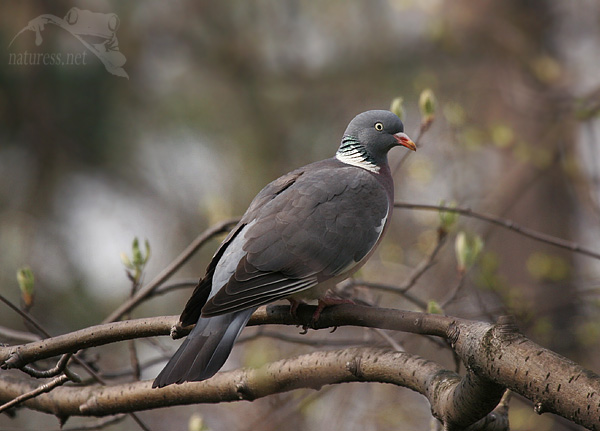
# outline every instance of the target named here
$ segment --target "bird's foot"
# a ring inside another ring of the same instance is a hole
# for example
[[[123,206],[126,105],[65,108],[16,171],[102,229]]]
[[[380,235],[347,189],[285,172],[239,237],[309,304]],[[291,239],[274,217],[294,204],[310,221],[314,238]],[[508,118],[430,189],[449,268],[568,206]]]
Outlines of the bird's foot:
[[[297,313],[298,307],[302,304],[304,304],[304,302],[294,299],[289,298],[287,299],[290,303],[290,315],[296,320],[298,319],[298,315]],[[308,331],[308,325],[302,325],[302,330],[299,335],[305,335]]]
[[[352,300],[328,295],[319,299],[317,307],[311,318],[310,325],[302,325],[302,330],[301,334],[303,335],[307,333],[309,327],[314,327],[316,323],[319,319],[322,311],[327,307],[343,304],[351,304],[355,305],[356,303]],[[298,318],[297,312],[299,305],[304,303],[295,299],[291,299],[287,298],[290,303],[290,313],[294,319]],[[331,331],[335,331],[336,327]]]
[[[288,298],[287,300],[290,302],[290,313],[293,318],[296,319],[298,318],[297,312],[299,305],[303,303],[303,302],[293,299]]]
[[[319,320],[321,313],[325,308],[330,306],[344,304],[351,304],[355,305],[356,304],[353,300],[338,297],[330,296],[326,296],[319,299],[317,308],[313,314],[311,321],[313,325]]]

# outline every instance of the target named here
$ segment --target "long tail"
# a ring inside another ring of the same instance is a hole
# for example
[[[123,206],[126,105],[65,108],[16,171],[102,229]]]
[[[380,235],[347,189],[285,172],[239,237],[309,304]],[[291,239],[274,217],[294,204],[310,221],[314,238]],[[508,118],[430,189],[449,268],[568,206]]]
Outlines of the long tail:
[[[211,377],[220,369],[227,359],[237,338],[248,321],[255,308],[208,318],[201,318],[174,355],[154,381],[152,387],[161,387],[175,383],[179,384],[188,381],[198,381],[205,380]]]

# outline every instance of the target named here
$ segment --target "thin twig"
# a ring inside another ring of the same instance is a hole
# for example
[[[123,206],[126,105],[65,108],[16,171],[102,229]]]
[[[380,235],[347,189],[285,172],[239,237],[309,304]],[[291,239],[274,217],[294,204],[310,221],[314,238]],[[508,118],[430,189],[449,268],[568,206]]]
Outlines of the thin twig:
[[[350,286],[362,286],[379,290],[386,291],[401,295],[404,298],[423,310],[427,309],[427,303],[409,293],[404,291],[401,287],[382,283],[376,283],[370,282],[363,280],[358,279],[354,279],[350,281]]]
[[[5,339],[9,339],[23,341],[36,341],[41,339],[41,335],[30,332],[16,330],[2,326],[0,326],[0,337]]]
[[[28,374],[33,377],[38,378],[47,378],[54,377],[62,373],[64,373],[71,380],[75,382],[79,382],[82,380],[78,375],[67,369],[67,365],[72,356],[72,353],[66,353],[68,354],[63,354],[57,363],[57,365],[47,370],[39,370],[29,365],[26,365],[21,368],[20,369]]]
[[[411,288],[415,285],[419,278],[430,268],[435,264],[434,260],[438,253],[441,249],[444,244],[447,237],[447,233],[439,233],[438,236],[438,240],[435,247],[432,252],[428,255],[426,259],[422,261],[418,267],[414,269],[410,276],[408,278],[402,285],[398,287],[398,290],[404,294]]]
[[[423,136],[431,127],[432,121],[428,121],[421,123],[419,131],[416,138],[415,138],[414,142],[418,149],[420,146],[420,142]],[[395,175],[403,165],[409,156],[410,156],[411,152],[405,152],[402,157],[392,170],[392,176],[396,176]]]
[[[55,431],[88,431],[102,429],[107,427],[107,426],[116,424],[124,420],[128,416],[125,414],[120,414],[113,417],[109,417],[100,419],[90,423],[82,425],[78,425],[71,427],[62,427]]]
[[[136,345],[135,344],[136,340],[129,340],[128,344],[130,360],[133,372],[133,378],[136,380],[140,380],[141,374],[139,359],[137,353]],[[130,293],[130,298],[133,298],[140,287],[143,279],[143,272],[139,273],[139,277],[135,277],[131,272],[128,272],[128,276],[132,283]],[[125,319],[131,318],[131,311],[124,314]],[[138,271],[136,271],[136,275],[138,275]]]
[[[197,237],[165,268],[151,281],[146,285],[137,291],[135,295],[120,306],[112,313],[108,317],[104,319],[102,323],[109,323],[119,320],[123,315],[131,310],[146,298],[153,294],[156,289],[186,262],[203,245],[214,236],[227,231],[240,220],[238,219],[228,219],[206,230]]]
[[[401,202],[395,202],[393,206],[397,208],[436,211],[441,211],[454,212],[466,216],[492,223],[530,238],[534,240],[565,249],[600,260],[600,253],[583,247],[576,243],[569,241],[519,225],[511,220],[502,218],[488,214],[474,211],[469,208],[464,208],[441,205],[416,204]]]
[[[64,374],[60,376],[55,378],[51,381],[47,383],[42,385],[35,389],[31,391],[21,395],[4,404],[0,406],[0,413],[25,401],[44,393],[49,392],[54,389],[54,388],[63,384],[70,379]]]
[[[466,276],[466,272],[460,275],[458,280],[455,284],[446,298],[440,303],[440,306],[443,310],[449,304],[456,299],[456,297],[458,294],[461,288],[463,287]]]
[[[43,335],[46,337],[52,336],[43,328],[31,314],[23,310],[15,305],[9,300],[0,293],[0,301],[4,302],[6,305],[18,314],[30,324]]]
[[[132,368],[132,375],[135,380],[140,380],[141,374],[141,370],[140,363],[138,358],[135,344],[135,340],[130,340],[128,343],[129,352],[130,360]]]
[[[187,279],[179,280],[163,284],[158,288],[155,291],[153,296],[163,295],[172,291],[187,288],[195,287],[198,283],[198,278],[193,279]]]
[[[0,301],[4,302],[6,305],[21,316],[32,325],[46,337],[51,339],[51,336],[29,313],[22,310],[2,295],[0,293]],[[74,355],[72,358],[100,383],[105,384],[103,380],[93,368],[83,360]],[[132,418],[140,427],[143,431],[150,431],[149,429],[139,418],[136,413],[128,413]],[[31,398],[36,396],[38,394],[34,394]]]
[[[29,313],[23,310],[16,306],[10,301],[2,295],[0,293],[0,300],[10,307],[14,311],[20,315],[28,322],[33,326],[43,335],[47,338],[52,338],[49,332],[44,329]],[[73,360],[74,360],[93,376],[99,381],[97,382],[103,383],[101,379],[99,379],[95,371],[91,366],[81,359],[76,356],[73,356]],[[31,371],[30,368],[27,372]]]
[[[400,352],[405,352],[405,349],[394,339],[384,330],[377,328],[373,328],[372,330],[394,349],[395,351]]]
[[[142,430],[146,431],[150,431],[150,429],[140,418],[137,413],[133,412],[130,412],[129,415],[137,424]]]

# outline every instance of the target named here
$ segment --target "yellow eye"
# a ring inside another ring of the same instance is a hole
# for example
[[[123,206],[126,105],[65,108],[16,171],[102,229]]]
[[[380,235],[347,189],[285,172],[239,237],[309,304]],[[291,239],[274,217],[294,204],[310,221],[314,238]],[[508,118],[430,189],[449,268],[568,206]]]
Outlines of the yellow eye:
[[[376,122],[374,126],[377,131],[381,131],[385,128],[384,127],[383,123],[379,122]]]

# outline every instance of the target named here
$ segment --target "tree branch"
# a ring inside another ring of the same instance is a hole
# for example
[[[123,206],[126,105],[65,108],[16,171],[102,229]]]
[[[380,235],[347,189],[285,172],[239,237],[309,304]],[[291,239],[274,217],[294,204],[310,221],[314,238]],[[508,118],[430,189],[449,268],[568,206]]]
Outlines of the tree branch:
[[[216,235],[227,231],[240,220],[238,219],[228,219],[206,230],[197,237],[164,269],[151,281],[146,285],[137,291],[135,295],[130,298],[104,319],[103,323],[113,322],[119,320],[123,315],[131,310],[149,296],[166,280],[176,271],[200,248],[209,240]]]
[[[552,412],[592,429],[600,429],[600,376],[534,343],[519,333],[511,319],[503,319],[496,325],[445,316],[345,304],[325,309],[313,327],[317,329],[345,325],[372,327],[445,337],[467,368],[467,375],[461,379],[449,371],[444,371],[446,385],[443,390],[430,383],[426,397],[437,397],[432,403],[432,411],[447,424],[465,426],[493,409],[505,387],[533,401],[537,413]],[[241,370],[220,374],[205,382],[169,386],[163,390],[152,390],[148,381],[101,388],[94,386],[80,388],[60,387],[51,393],[26,402],[31,408],[69,415],[104,415],[170,405],[203,402],[209,403],[255,398],[302,387],[315,387],[345,381],[372,381],[398,384],[422,392],[422,388],[403,372],[407,367],[406,363],[419,364],[417,373],[439,374],[440,366],[409,354],[386,353],[385,360],[371,361],[374,350],[369,348],[355,348],[330,353],[317,353],[267,365],[257,370]],[[121,340],[169,333],[171,325],[177,321],[176,315],[100,325],[49,339],[18,346],[0,347],[0,360],[7,366],[21,366],[31,361]],[[251,318],[250,325],[267,324],[310,325],[314,307],[299,306],[297,319],[290,315],[288,306],[269,306],[260,308]],[[31,390],[33,383],[1,375],[0,402],[4,402]],[[353,358],[356,370],[348,375],[347,361],[335,362],[337,356],[346,358],[347,353]],[[319,375],[325,360],[333,368]],[[440,395],[445,401],[438,405]]]
[[[14,340],[31,341],[35,341],[41,339],[40,335],[28,332],[16,330],[2,326],[0,326],[0,337],[5,340],[8,339]]]
[[[530,238],[548,244],[562,248],[600,260],[600,253],[583,247],[576,243],[559,238],[516,224],[511,220],[505,219],[489,214],[474,211],[469,208],[464,208],[439,205],[416,204],[401,202],[395,202],[393,207],[398,208],[439,211],[454,212],[465,216],[479,219],[513,231]]]
[[[49,392],[68,381],[69,379],[64,373],[51,381],[18,396],[12,399],[4,404],[0,406],[0,413],[25,401],[36,397],[43,393]]]
[[[62,416],[100,416],[177,405],[247,400],[253,400],[274,394],[301,388],[319,389],[325,385],[349,382],[373,382],[388,383],[409,388],[426,396],[432,405],[432,410],[444,423],[451,424],[457,415],[455,411],[446,407],[447,403],[458,406],[466,399],[479,400],[475,418],[479,419],[493,409],[501,399],[503,389],[494,391],[495,385],[480,379],[464,384],[458,375],[444,369],[436,363],[407,353],[375,348],[351,348],[342,350],[313,353],[269,364],[257,369],[244,369],[221,373],[206,381],[172,385],[159,389],[151,389],[151,382],[137,382],[111,386],[65,387],[57,389],[50,394],[26,401],[27,407],[55,414],[58,405]],[[31,383],[25,383],[4,377],[4,392],[13,394],[26,390]],[[469,417],[474,415],[469,409]]]
[[[50,335],[28,312],[21,310],[4,297],[5,296],[0,295],[0,300],[3,302],[20,315],[44,336],[50,337]],[[73,355],[73,360],[83,367],[84,369],[100,383],[104,383],[102,379],[90,365]],[[51,381],[48,385],[44,385],[38,389],[32,389],[32,397],[36,397],[40,393],[47,391],[51,391],[54,387]],[[78,382],[80,380],[79,376],[69,371],[66,367],[69,358],[67,357],[64,362],[65,370],[64,372],[66,377]],[[129,415],[138,425],[143,431],[148,431],[148,427],[143,422],[135,413],[130,413]],[[31,373],[33,370],[29,368],[26,363],[21,366],[26,372]],[[0,360],[1,368],[10,368],[10,363],[6,363]],[[61,377],[57,378],[52,381],[58,384],[62,384]],[[20,399],[27,399],[30,394],[22,394]],[[14,400],[7,402],[11,404]],[[59,364],[63,361],[61,360]]]
[[[79,350],[91,347],[99,346],[115,342],[159,335],[168,335],[171,327],[177,320],[177,316],[162,316],[153,318],[139,319],[105,324],[89,327],[84,329],[18,346],[8,346],[0,347],[0,362],[2,368],[20,368],[29,363],[67,353],[73,353]]]

